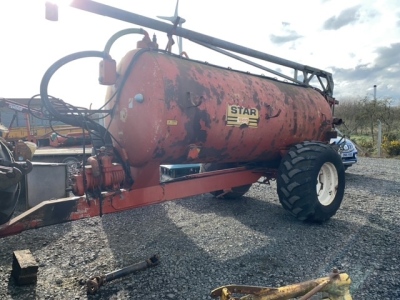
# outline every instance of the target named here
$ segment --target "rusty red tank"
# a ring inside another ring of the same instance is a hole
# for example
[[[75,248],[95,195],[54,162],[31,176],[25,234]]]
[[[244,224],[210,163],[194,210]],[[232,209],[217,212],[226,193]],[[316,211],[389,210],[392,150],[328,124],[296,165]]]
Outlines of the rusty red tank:
[[[315,89],[278,81],[273,79],[223,68],[163,53],[143,50],[130,51],[119,64],[119,74],[126,74],[126,79],[122,79],[116,86],[124,85],[118,99],[117,112],[114,116],[109,130],[127,152],[131,166],[140,167],[151,161],[160,163],[269,161],[279,158],[282,150],[306,140],[327,141],[327,133],[332,130],[332,115],[330,105],[321,93]],[[115,86],[108,91],[108,97],[114,93]]]

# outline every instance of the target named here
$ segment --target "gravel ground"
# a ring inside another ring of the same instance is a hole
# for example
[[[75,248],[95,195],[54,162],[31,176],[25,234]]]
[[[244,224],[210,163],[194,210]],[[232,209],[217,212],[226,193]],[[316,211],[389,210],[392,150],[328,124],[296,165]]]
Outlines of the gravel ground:
[[[353,281],[351,290],[353,299],[400,299],[400,226],[399,222],[400,210],[398,203],[400,192],[400,160],[388,159],[360,158],[359,163],[346,172],[346,189],[344,201],[338,213],[329,221],[321,225],[303,223],[296,220],[283,210],[278,201],[274,181],[270,187],[255,184],[244,198],[235,201],[218,200],[209,195],[205,195],[105,216],[77,221],[24,232],[19,235],[0,239],[0,299],[210,299],[209,294],[213,288],[231,283],[267,286],[280,286],[325,276],[335,267],[348,273]],[[95,296],[87,295],[85,287],[79,284],[79,280],[118,269],[147,258],[158,253],[162,262],[158,266],[111,282],[102,287]],[[13,250],[30,249],[39,264],[38,281],[36,285],[18,287],[10,276]]]

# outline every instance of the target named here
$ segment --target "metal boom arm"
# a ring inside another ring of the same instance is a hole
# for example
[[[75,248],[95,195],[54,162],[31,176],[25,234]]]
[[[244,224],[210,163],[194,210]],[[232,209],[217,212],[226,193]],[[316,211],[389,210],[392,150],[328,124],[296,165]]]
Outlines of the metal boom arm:
[[[153,19],[120,9],[93,1],[89,0],[74,0],[71,4],[72,7],[86,11],[142,26],[188,39],[198,43],[206,44],[224,49],[255,58],[270,62],[294,69],[294,75],[293,82],[299,83],[297,77],[298,71],[303,72],[303,79],[302,84],[309,85],[312,78],[316,76],[321,86],[323,92],[332,98],[334,85],[331,73],[315,68],[278,57],[259,51],[229,42],[203,34],[183,28],[172,25]],[[322,82],[321,78],[325,79],[327,83]]]

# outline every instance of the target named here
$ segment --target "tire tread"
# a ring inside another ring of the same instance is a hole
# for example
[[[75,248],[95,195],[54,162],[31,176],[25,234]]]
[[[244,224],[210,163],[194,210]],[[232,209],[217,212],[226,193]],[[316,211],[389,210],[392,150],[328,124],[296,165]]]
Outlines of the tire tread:
[[[328,145],[317,142],[304,142],[294,146],[289,150],[287,155],[282,159],[279,169],[279,174],[277,180],[277,188],[279,199],[283,207],[298,219],[303,221],[305,220],[319,222],[325,221],[335,214],[340,205],[344,191],[344,168],[339,155]],[[339,180],[339,189],[334,201],[340,202],[333,204],[331,211],[326,208],[323,214],[316,203],[322,206],[317,199],[316,188],[316,172],[319,172],[320,166],[316,166],[316,162],[322,155],[328,155],[336,167],[338,172]]]

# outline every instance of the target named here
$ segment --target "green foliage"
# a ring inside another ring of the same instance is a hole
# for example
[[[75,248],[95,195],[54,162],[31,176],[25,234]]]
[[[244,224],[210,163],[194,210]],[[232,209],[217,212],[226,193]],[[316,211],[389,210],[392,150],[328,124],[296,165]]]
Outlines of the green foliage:
[[[357,144],[363,148],[366,152],[370,153],[374,151],[375,149],[375,143],[370,138],[366,137],[360,137],[356,139]]]
[[[398,139],[398,134],[393,132],[389,132],[391,133],[385,133],[383,136],[384,141],[386,139],[388,141],[394,141]]]
[[[400,155],[400,140],[396,140],[397,136],[396,138],[397,135],[393,134],[389,135],[385,135],[383,139],[382,147],[389,156],[396,156]]]
[[[366,97],[360,99],[355,98],[351,99],[339,100],[340,104],[335,109],[335,117],[343,119],[346,124],[339,128],[342,132],[353,139],[356,136],[368,136],[368,138],[361,138],[355,141],[366,151],[371,154],[377,152],[376,144],[379,128],[381,128],[382,136],[387,138],[386,139],[385,151],[390,148],[390,153],[396,153],[395,148],[396,150],[395,142],[392,146],[390,141],[396,141],[400,140],[400,106],[393,106],[391,99],[370,99]]]

